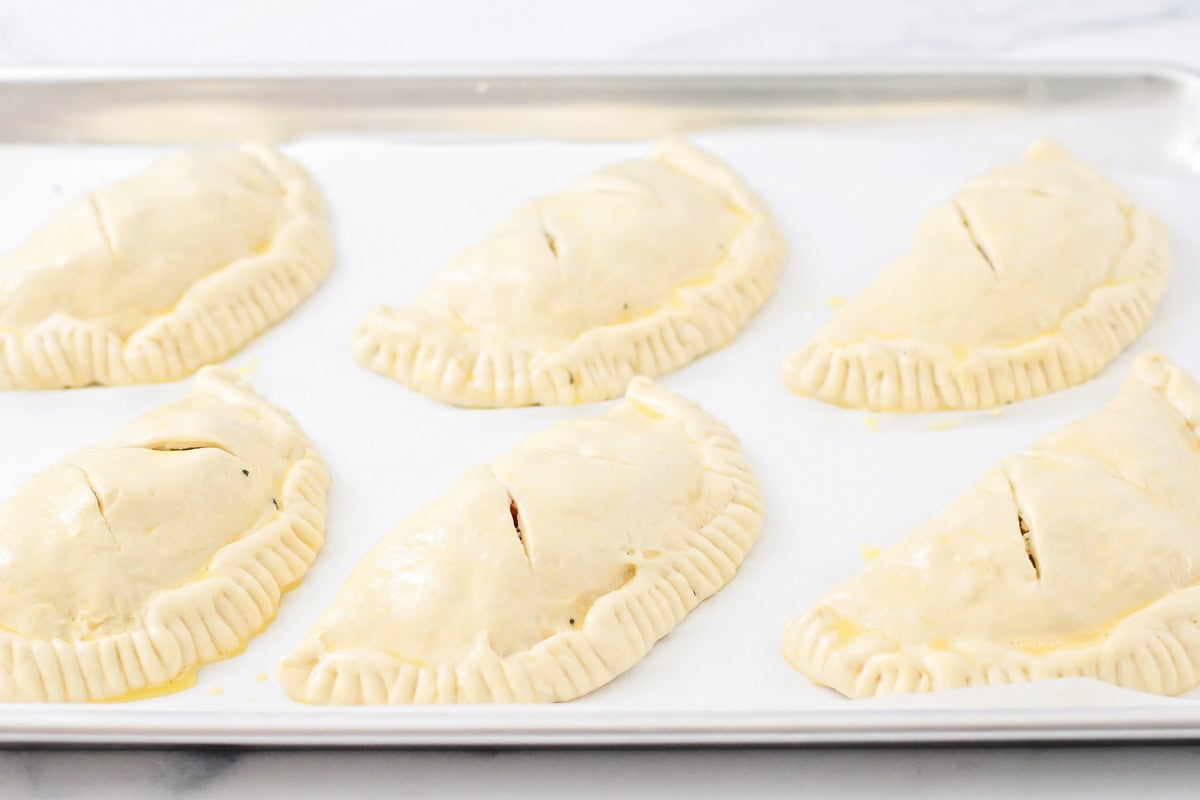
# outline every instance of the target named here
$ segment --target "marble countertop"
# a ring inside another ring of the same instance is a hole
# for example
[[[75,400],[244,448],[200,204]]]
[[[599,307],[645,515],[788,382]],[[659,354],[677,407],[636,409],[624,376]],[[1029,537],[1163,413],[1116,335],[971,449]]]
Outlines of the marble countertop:
[[[826,61],[1153,60],[1200,66],[1200,1],[928,0],[900,4],[886,0],[745,0],[735,3],[712,0],[608,0],[602,3],[520,0],[501,3],[460,0],[327,0],[217,0],[152,4],[139,0],[45,0],[0,6],[0,66],[465,63],[609,63]],[[142,798],[397,797],[466,797],[485,792],[495,797],[787,796],[1056,797],[1191,797],[1200,774],[1200,747],[1160,747],[714,751],[484,752],[284,752],[207,749],[118,750],[20,749],[0,752],[0,798]]]
[[[611,0],[601,3],[521,0],[493,4],[482,0],[306,0],[277,0],[153,3],[132,0],[79,3],[72,0],[42,0],[0,10],[0,64],[62,65],[484,63],[864,60],[1115,59],[1196,60],[1200,35],[1200,4],[1193,0],[923,0],[901,3],[885,0],[739,0]]]

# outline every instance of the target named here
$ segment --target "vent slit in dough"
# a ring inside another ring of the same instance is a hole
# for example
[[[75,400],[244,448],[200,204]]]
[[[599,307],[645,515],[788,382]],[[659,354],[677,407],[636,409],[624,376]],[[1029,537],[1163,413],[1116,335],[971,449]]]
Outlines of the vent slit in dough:
[[[1016,525],[1024,546],[1027,557],[1036,577],[1040,580],[1041,575],[1034,544],[1032,530],[1023,510],[1018,494],[1016,483],[1012,477],[1006,471],[1005,476],[1009,486],[1016,514]]]
[[[771,294],[783,255],[782,238],[764,207],[729,168],[680,140],[663,141],[649,158],[613,165],[558,192],[526,202],[478,242],[458,252],[406,309],[377,308],[367,314],[354,334],[353,350],[360,363],[430,396],[457,405],[484,407],[592,402],[619,396],[634,375],[659,376],[729,342]]]
[[[102,237],[104,243],[114,267],[120,268],[121,264],[121,257],[114,243],[114,239],[103,213],[100,208],[95,193],[90,193],[85,196],[95,216],[96,226]]]
[[[988,252],[979,239],[971,225],[968,213],[961,203],[957,202],[951,203],[961,219],[964,229],[978,253],[994,276],[998,278],[999,274],[996,266]]]
[[[521,518],[520,511],[516,501],[509,492],[509,508],[515,534],[520,542],[523,552],[531,570],[533,566],[532,558],[530,554],[530,549],[522,523]]]
[[[202,449],[210,449],[220,451],[232,456],[235,455],[224,446],[216,442],[196,442],[190,441],[186,442],[174,441],[169,442],[153,443],[144,446],[144,449],[161,452],[185,452]]]
[[[868,287],[843,305],[807,345],[787,357],[782,368],[784,382],[797,393],[846,406],[891,411],[926,411],[986,408],[1034,397],[1087,381],[1143,332],[1166,285],[1170,260],[1168,232],[1156,214],[1133,204],[1107,180],[1055,145],[1040,141],[1020,161],[971,180],[955,198],[931,210],[921,222],[909,251],[885,266]]]
[[[729,430],[698,407],[641,377],[631,383],[625,401],[603,416],[554,424],[483,466],[467,471],[448,493],[420,509],[389,534],[364,558],[302,644],[280,664],[280,680],[289,697],[307,703],[547,702],[570,700],[595,689],[634,665],[695,606],[729,582],[757,535],[762,515],[758,486]]]
[[[78,450],[30,479],[0,509],[0,652],[12,655],[0,659],[0,701],[17,702],[120,700],[181,688],[203,663],[235,654],[277,611],[281,592],[301,578],[322,544],[328,474],[321,459],[291,415],[266,403],[231,371],[210,366],[199,373],[193,393],[181,401],[154,409],[122,427],[104,442]]]
[[[0,257],[0,389],[68,388],[92,384],[126,384],[174,380],[228,356],[287,314],[323,280],[332,262],[331,236],[321,196],[304,169],[267,146],[248,145],[238,149],[195,149],[170,155],[136,177],[99,189],[67,204],[19,248]]]
[[[783,656],[812,680],[851,697],[1047,679],[1064,676],[1091,676],[1132,689],[1173,695],[1194,689],[1200,682],[1200,393],[1190,376],[1163,356],[1151,353],[1137,358],[1131,376],[1108,406],[1039,439],[1030,450],[1003,459],[947,508],[871,561],[860,573],[826,594],[813,609],[790,622],[783,632]]]
[[[95,501],[98,513],[101,520],[115,547],[120,550],[120,543],[115,534],[108,516],[103,498],[98,490],[89,473],[84,467],[76,465],[76,467],[82,475]]]

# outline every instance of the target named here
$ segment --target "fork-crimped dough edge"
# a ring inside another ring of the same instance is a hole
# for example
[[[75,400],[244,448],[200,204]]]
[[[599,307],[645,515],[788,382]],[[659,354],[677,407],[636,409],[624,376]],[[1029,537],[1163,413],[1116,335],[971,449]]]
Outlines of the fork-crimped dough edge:
[[[499,342],[456,330],[451,322],[418,312],[380,307],[368,313],[356,329],[352,346],[356,358],[365,366],[443,402],[470,407],[495,407],[587,403],[619,397],[635,375],[658,377],[730,342],[773,292],[784,254],[783,239],[765,206],[730,168],[679,139],[667,139],[650,155],[723,190],[750,218],[730,244],[726,259],[714,269],[715,281],[679,290],[681,304],[666,304],[635,320],[590,329],[553,353],[534,346]]]
[[[1091,677],[1123,687],[1172,696],[1200,686],[1200,584],[1167,595],[1121,620],[1095,645],[1034,652],[982,639],[956,642],[947,647],[901,646],[881,633],[868,630],[844,643],[842,638],[845,622],[835,610],[821,604],[787,623],[782,634],[782,654],[791,665],[817,683],[854,698],[1044,680],[1065,677]],[[1156,354],[1144,354],[1135,361],[1133,379],[1161,393],[1195,432],[1200,432],[1200,392],[1186,372]]]
[[[242,147],[261,161],[285,187],[283,202],[288,217],[265,252],[240,258],[224,266],[189,287],[171,311],[157,317],[126,337],[118,336],[102,324],[58,314],[25,331],[0,331],[0,389],[62,389],[96,384],[121,385],[172,381],[190,374],[203,366],[221,361],[282,319],[316,288],[329,271],[333,258],[332,240],[323,199],[312,180],[302,167],[268,147],[253,144]]]
[[[157,592],[150,601],[143,619],[126,631],[89,640],[37,639],[0,631],[0,702],[80,702],[113,699],[134,692],[164,687],[204,664],[234,655],[269,624],[277,612],[282,593],[302,578],[323,544],[329,472],[323,460],[290,414],[268,403],[227,369],[208,367],[198,374],[196,392],[210,392],[280,425],[288,434],[279,440],[280,450],[301,452],[283,475],[279,496],[279,514],[214,552],[202,578]]]
[[[731,481],[735,490],[730,502],[696,531],[678,558],[642,565],[627,584],[598,598],[578,629],[556,634],[525,650],[503,657],[487,647],[478,647],[460,663],[423,667],[374,649],[330,649],[316,637],[310,637],[280,664],[280,680],[289,697],[310,704],[404,704],[568,701],[594,690],[639,662],[659,639],[676,626],[694,607],[724,586],[731,579],[756,538],[762,521],[761,491],[729,428],[692,403],[640,376],[631,383],[626,396],[680,422],[704,459],[705,469]]]

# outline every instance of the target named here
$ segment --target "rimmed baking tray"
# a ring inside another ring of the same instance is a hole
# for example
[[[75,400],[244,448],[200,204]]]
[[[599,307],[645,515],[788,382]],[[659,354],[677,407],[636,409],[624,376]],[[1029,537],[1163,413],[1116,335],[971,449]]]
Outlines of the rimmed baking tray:
[[[70,194],[135,171],[169,148],[197,142],[272,139],[309,167],[327,195],[335,223],[339,259],[327,283],[289,318],[232,359],[269,398],[293,411],[326,455],[335,476],[326,546],[306,580],[286,597],[277,620],[238,657],[203,668],[197,686],[172,695],[120,705],[0,707],[0,742],[471,746],[1182,739],[1200,737],[1200,704],[1192,697],[1160,699],[1081,679],[853,703],[809,683],[781,660],[777,640],[783,623],[861,565],[860,547],[888,545],[947,503],[999,457],[1108,400],[1140,350],[1163,349],[1199,376],[1200,242],[1192,218],[1200,203],[1200,78],[1167,66],[1094,64],[971,68],[827,68],[396,70],[203,74],[0,72],[0,247],[13,246]],[[444,407],[354,365],[347,350],[355,321],[376,302],[404,303],[445,259],[518,202],[617,158],[639,156],[651,138],[680,131],[739,171],[773,209],[788,239],[789,255],[776,295],[733,343],[662,380],[731,424],[762,482],[768,516],[762,536],[733,583],[694,612],[639,665],[608,686],[574,703],[545,707],[306,708],[286,700],[273,678],[277,660],[298,642],[357,560],[395,523],[450,484],[456,475],[553,421],[595,413],[599,406],[473,411]],[[974,174],[1014,158],[1035,138],[1055,136],[1164,216],[1173,232],[1175,273],[1150,329],[1126,354],[1089,384],[992,413],[878,416],[834,408],[789,394],[777,376],[779,361],[817,328],[839,296],[851,295],[904,247],[920,214]],[[185,393],[181,384],[0,395],[0,497],[10,496],[24,477],[139,412]]]

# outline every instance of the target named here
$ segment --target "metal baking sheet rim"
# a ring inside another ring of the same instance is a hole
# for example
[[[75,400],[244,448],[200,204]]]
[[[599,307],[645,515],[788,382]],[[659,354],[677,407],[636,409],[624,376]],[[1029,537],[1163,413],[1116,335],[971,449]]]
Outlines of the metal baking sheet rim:
[[[496,77],[541,79],[545,78],[596,77],[664,78],[697,76],[743,78],[759,74],[780,77],[858,77],[876,75],[903,78],[918,75],[936,75],[968,78],[982,76],[1040,77],[1061,76],[1101,77],[1108,76],[1153,76],[1177,81],[1200,80],[1200,70],[1172,61],[1095,59],[1073,60],[1004,60],[961,62],[951,60],[915,61],[784,61],[712,63],[683,61],[618,64],[580,62],[477,64],[447,62],[443,64],[359,64],[169,65],[162,68],[76,65],[66,66],[0,65],[0,82],[27,81],[42,82],[67,81],[120,80],[173,81],[210,78],[236,80],[378,78],[416,79]]]
[[[184,744],[301,747],[545,747],[941,744],[1179,741],[1200,740],[1200,707],[1128,707],[961,709],[848,709],[832,712],[753,710],[582,710],[562,706],[486,706],[404,709],[403,715],[385,708],[308,708],[291,712],[249,712],[232,724],[228,712],[131,711],[106,709],[82,722],[77,709],[69,705],[8,705],[0,722],[0,747],[40,744],[155,746]],[[367,65],[359,66],[181,67],[164,70],[92,68],[0,68],[0,83],[90,83],[98,81],[152,81],[158,84],[191,80],[252,81],[373,78],[378,79],[574,78],[803,77],[936,76],[966,80],[987,77],[1037,78],[1041,77],[1152,78],[1200,92],[1200,72],[1172,63],[1090,61],[905,64],[672,64],[632,67],[601,65],[407,66]]]
[[[402,746],[407,747],[544,747],[830,745],[1181,741],[1200,740],[1200,713],[1193,709],[1137,708],[846,711],[832,712],[579,712],[561,708],[461,708],[444,711],[404,709],[403,718],[386,710],[311,709],[299,712],[249,716],[245,722],[230,726],[224,712],[190,712],[191,721],[180,725],[178,712],[114,712],[93,720],[82,730],[70,709],[39,707],[39,722],[0,730],[0,747],[33,744],[59,744],[149,746],[183,744],[302,747]]]

